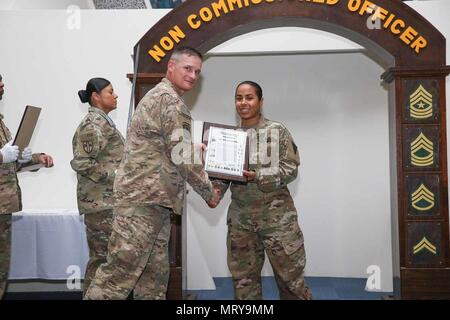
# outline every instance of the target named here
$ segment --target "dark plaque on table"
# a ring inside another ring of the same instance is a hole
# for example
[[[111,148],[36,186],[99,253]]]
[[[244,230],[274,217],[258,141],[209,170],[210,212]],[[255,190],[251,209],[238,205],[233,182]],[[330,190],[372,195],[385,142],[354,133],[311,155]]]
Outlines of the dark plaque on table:
[[[207,122],[203,122],[203,133],[202,142],[208,146],[204,160],[204,167],[210,177],[218,178],[228,180],[246,182],[247,178],[243,174],[243,170],[248,170],[249,158],[249,145],[247,132],[238,127]]]

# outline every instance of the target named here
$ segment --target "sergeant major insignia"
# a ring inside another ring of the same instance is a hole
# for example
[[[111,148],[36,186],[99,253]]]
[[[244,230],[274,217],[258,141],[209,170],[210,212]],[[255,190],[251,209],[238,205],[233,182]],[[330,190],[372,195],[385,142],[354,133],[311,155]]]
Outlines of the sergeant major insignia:
[[[83,150],[87,153],[91,153],[93,150],[93,145],[92,141],[84,141],[82,142],[83,146]]]
[[[419,85],[415,92],[410,95],[410,117],[417,119],[425,119],[433,116],[433,98],[432,94],[425,89],[422,85]]]

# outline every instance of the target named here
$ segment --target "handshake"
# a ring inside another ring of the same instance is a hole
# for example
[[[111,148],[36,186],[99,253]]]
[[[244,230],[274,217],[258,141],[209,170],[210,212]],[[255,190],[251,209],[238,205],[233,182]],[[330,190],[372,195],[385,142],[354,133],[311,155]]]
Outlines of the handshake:
[[[221,199],[221,192],[219,188],[215,187],[213,187],[213,196],[210,201],[207,201],[208,206],[211,208],[216,208],[219,203]]]

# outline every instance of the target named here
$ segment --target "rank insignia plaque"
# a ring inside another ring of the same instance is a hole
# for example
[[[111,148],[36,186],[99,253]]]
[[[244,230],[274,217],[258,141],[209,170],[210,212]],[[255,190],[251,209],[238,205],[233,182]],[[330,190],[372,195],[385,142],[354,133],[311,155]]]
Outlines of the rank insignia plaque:
[[[216,123],[204,122],[203,127],[203,143],[207,145],[206,155],[204,161],[204,166],[210,177],[218,178],[228,180],[246,182],[247,178],[243,174],[243,170],[248,170],[248,153],[249,146],[247,132],[238,127],[219,124]]]

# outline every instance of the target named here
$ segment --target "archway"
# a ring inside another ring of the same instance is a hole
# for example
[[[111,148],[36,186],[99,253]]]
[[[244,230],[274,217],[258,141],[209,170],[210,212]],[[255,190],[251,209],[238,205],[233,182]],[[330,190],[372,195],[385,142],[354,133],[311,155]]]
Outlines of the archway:
[[[391,164],[397,170],[395,183],[399,225],[401,298],[450,298],[450,258],[447,183],[447,168],[445,102],[445,78],[450,72],[450,68],[445,65],[445,38],[423,17],[399,0],[305,0],[301,1],[287,0],[194,0],[186,2],[166,15],[143,36],[134,49],[139,58],[137,69],[136,103],[155,84],[162,78],[170,52],[178,45],[191,45],[204,52],[231,38],[254,30],[283,26],[301,26],[327,31],[342,36],[362,45],[385,62],[389,67],[381,77],[389,86],[389,108],[394,115],[391,125],[396,133],[390,147],[396,155]],[[180,250],[172,250],[172,280],[179,276],[181,255]],[[180,297],[175,291],[169,294],[173,297]],[[180,237],[174,237],[173,242],[180,241]]]

